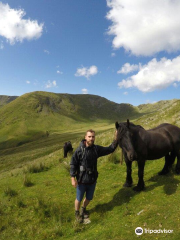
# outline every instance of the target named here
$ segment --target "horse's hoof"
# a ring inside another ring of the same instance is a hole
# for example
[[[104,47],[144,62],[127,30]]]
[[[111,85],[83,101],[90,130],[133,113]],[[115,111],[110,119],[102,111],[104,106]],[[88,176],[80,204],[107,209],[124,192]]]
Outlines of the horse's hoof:
[[[139,192],[143,190],[145,188],[143,187],[137,186],[133,188],[134,191]]]
[[[124,187],[132,187],[132,183],[129,183],[125,182],[123,186]]]

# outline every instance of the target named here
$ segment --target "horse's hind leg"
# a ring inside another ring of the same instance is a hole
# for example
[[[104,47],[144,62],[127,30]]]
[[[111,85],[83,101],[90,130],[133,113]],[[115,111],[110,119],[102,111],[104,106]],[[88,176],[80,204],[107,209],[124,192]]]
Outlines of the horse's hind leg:
[[[176,155],[175,152],[171,152],[169,156],[169,152],[165,157],[165,164],[163,168],[158,174],[161,175],[165,175],[170,172],[169,171],[170,168],[173,164],[175,160]]]
[[[176,170],[175,170],[177,174],[180,174],[180,152],[178,152],[177,157],[177,159]]]
[[[171,168],[175,161],[176,156],[176,152],[172,151],[170,155],[169,168]]]

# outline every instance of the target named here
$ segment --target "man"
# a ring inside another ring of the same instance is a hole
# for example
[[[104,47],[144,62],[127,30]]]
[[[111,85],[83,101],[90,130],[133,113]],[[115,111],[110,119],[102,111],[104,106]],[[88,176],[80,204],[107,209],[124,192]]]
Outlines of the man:
[[[103,147],[98,145],[94,145],[95,139],[95,131],[91,129],[87,130],[84,141],[83,139],[79,146],[76,150],[72,157],[70,165],[70,169],[71,181],[73,187],[77,188],[76,192],[75,207],[75,217],[78,222],[82,223],[84,219],[89,217],[89,213],[86,211],[86,207],[93,198],[94,193],[96,185],[96,181],[98,177],[97,164],[97,158],[107,155],[115,151],[117,146],[117,142],[116,138],[117,132],[115,134],[115,139],[112,144],[108,147]],[[83,202],[82,207],[79,213],[81,202],[85,193],[87,194]]]

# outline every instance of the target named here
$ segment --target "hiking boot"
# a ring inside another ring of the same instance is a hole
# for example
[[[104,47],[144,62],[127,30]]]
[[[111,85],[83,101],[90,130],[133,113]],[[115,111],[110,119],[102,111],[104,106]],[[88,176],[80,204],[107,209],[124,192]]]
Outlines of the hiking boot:
[[[81,208],[80,217],[81,215],[83,219],[85,219],[89,218],[89,211],[85,210],[87,209],[83,207]]]
[[[82,223],[83,222],[83,218],[82,217],[79,213],[79,211],[75,211],[75,216],[76,220],[78,223]]]

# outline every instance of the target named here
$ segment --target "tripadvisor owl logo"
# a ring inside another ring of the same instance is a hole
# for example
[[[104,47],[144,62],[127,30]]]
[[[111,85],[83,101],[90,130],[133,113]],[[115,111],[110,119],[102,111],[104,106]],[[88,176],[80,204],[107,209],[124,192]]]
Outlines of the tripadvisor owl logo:
[[[142,235],[143,233],[143,229],[140,227],[138,227],[135,229],[135,233],[138,235]]]

